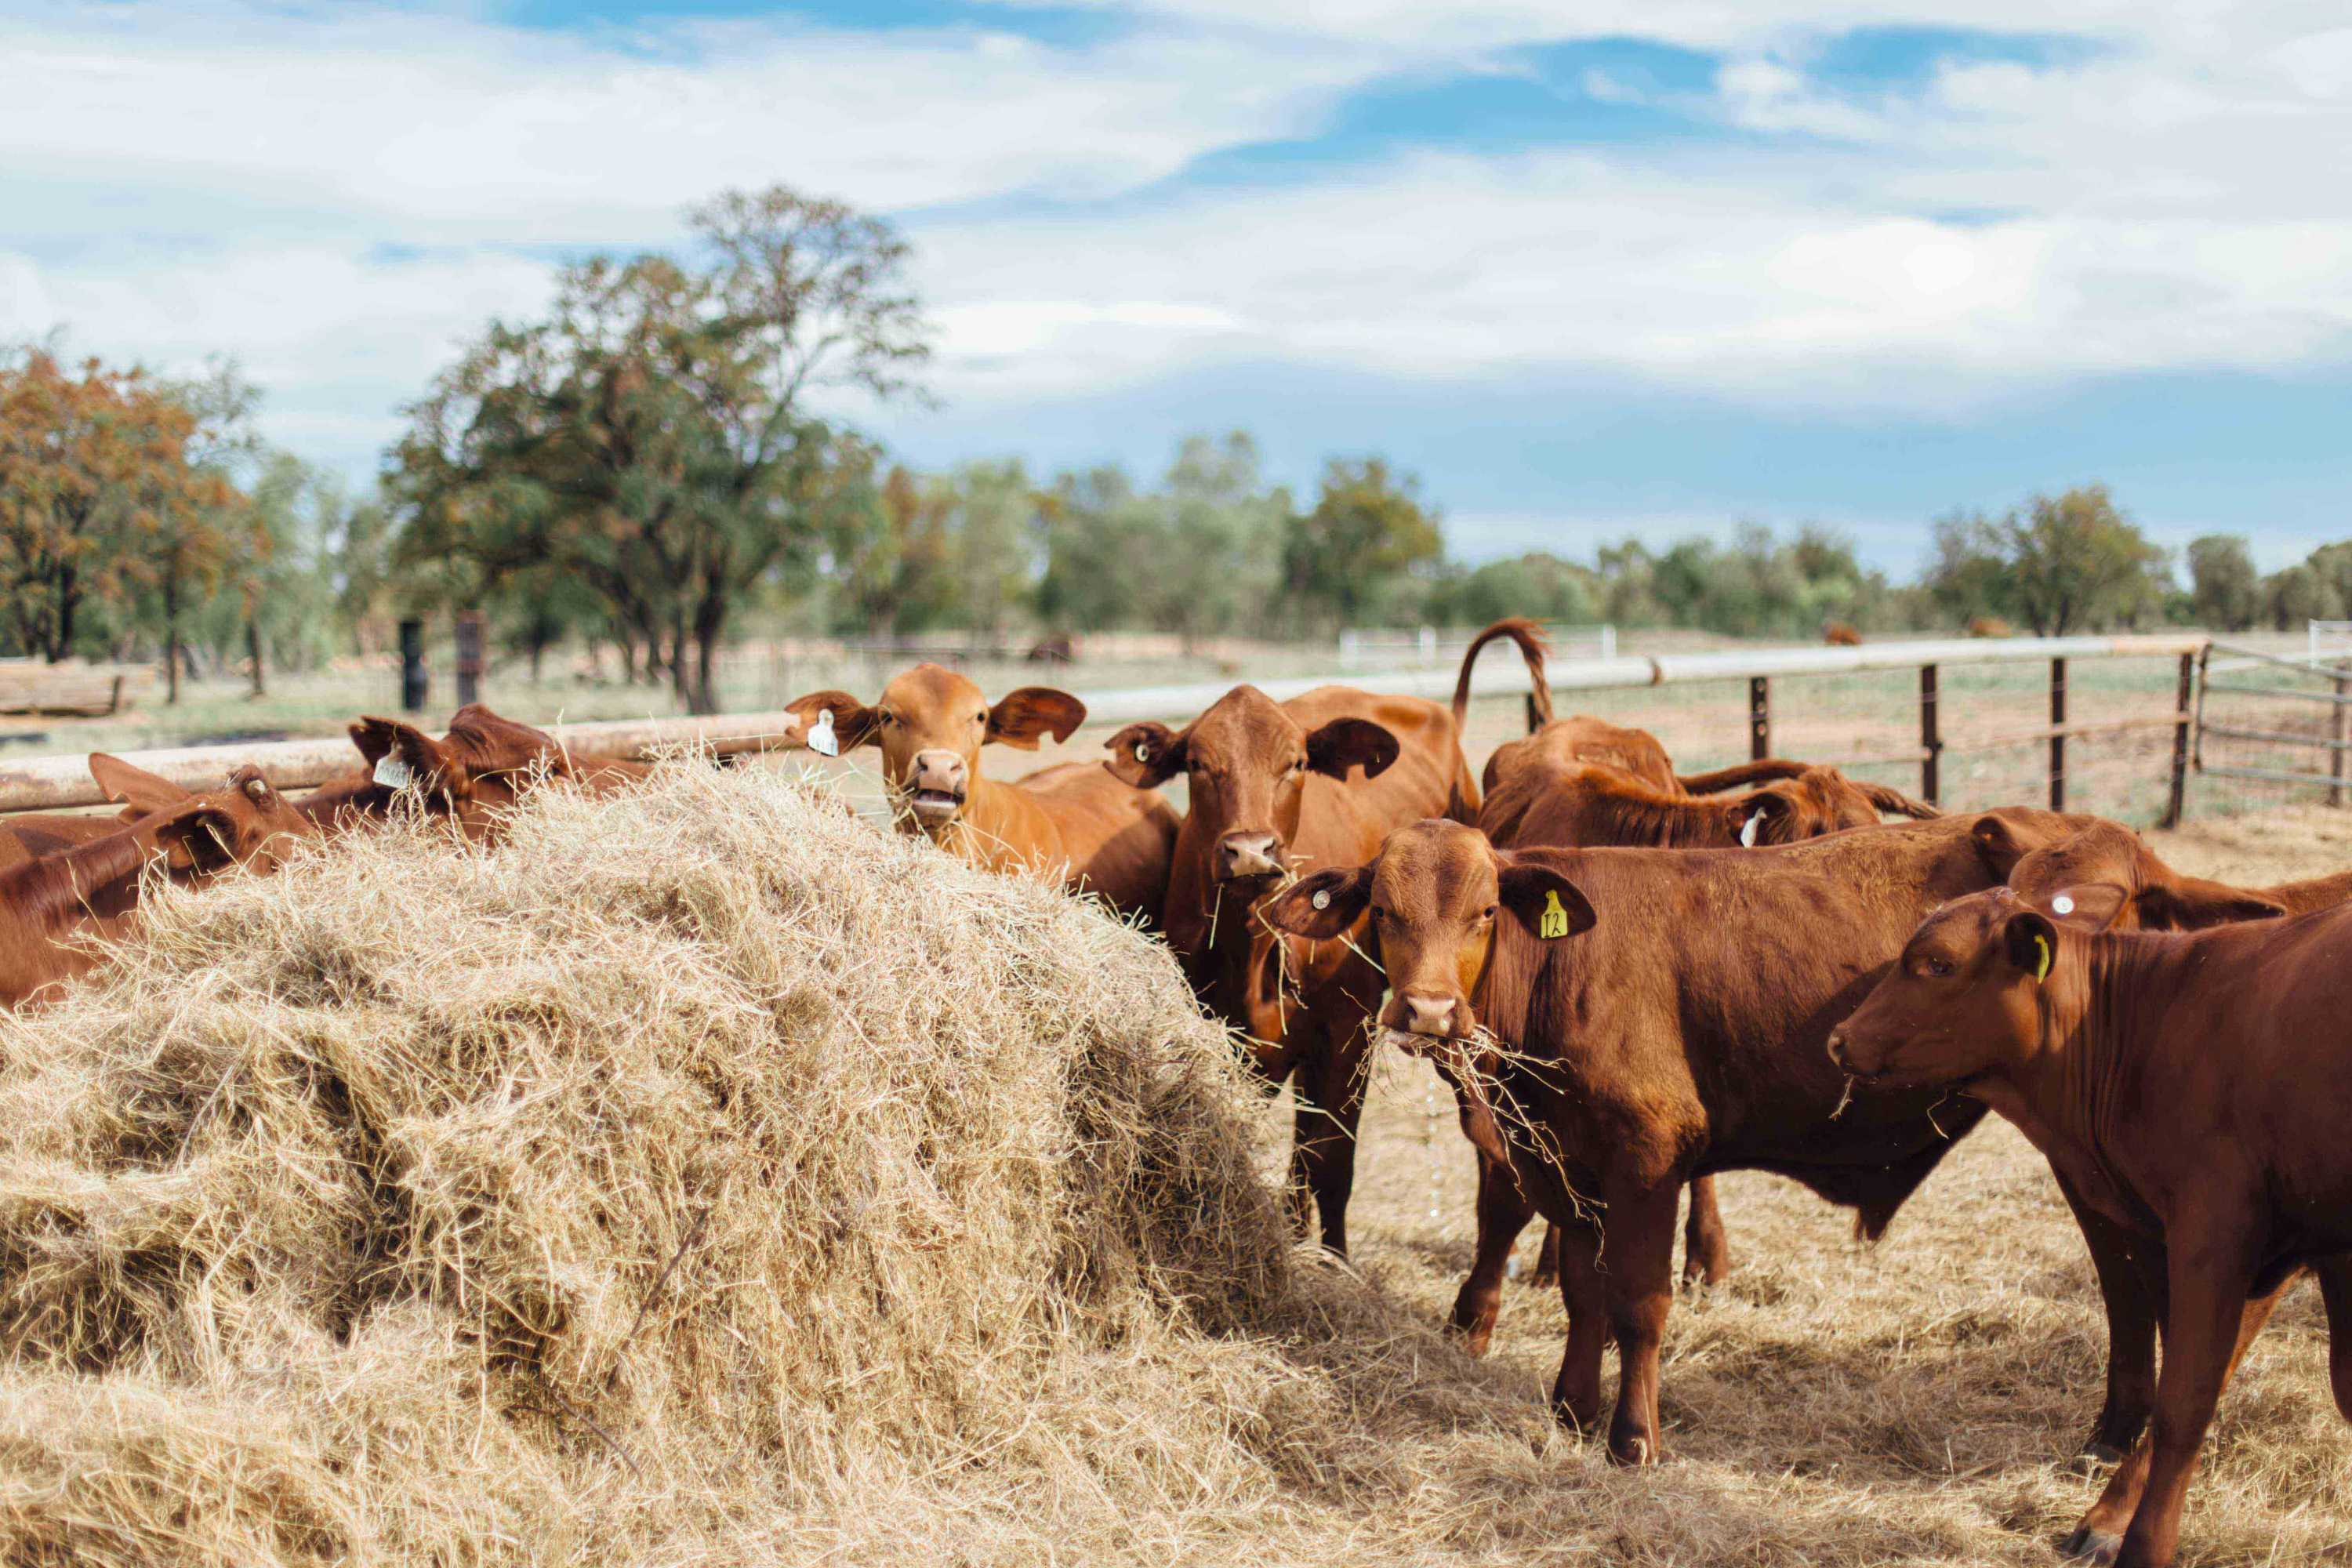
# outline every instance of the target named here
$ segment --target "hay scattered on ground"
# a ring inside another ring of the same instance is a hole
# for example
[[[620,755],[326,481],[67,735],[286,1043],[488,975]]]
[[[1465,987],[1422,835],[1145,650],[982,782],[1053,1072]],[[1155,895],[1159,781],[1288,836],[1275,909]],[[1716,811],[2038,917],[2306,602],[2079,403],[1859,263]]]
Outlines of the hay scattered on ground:
[[[1355,1269],[1296,1253],[1268,1182],[1283,1128],[1155,943],[1041,886],[977,874],[815,802],[782,776],[675,767],[644,794],[597,804],[547,794],[496,850],[463,850],[423,827],[347,846],[274,878],[166,900],[116,969],[50,1012],[0,1026],[0,1562],[123,1563],[2040,1563],[2092,1490],[2059,1463],[2095,1405],[2101,1342],[2087,1268],[2037,1161],[2005,1131],[1966,1148],[1877,1250],[1855,1248],[1833,1213],[1765,1177],[1727,1184],[1738,1276],[1670,1330],[1666,1412],[1676,1463],[1628,1474],[1551,1426],[1542,1401],[1559,1349],[1558,1301],[1511,1289],[1495,1356],[1471,1363],[1435,1331],[1468,1251],[1467,1150],[1412,1063],[1385,1070],[1365,1152]],[[2192,1561],[2305,1560],[2351,1537],[2344,1438],[2326,1399],[2315,1309],[2296,1300],[2256,1355],[2189,1516]]]

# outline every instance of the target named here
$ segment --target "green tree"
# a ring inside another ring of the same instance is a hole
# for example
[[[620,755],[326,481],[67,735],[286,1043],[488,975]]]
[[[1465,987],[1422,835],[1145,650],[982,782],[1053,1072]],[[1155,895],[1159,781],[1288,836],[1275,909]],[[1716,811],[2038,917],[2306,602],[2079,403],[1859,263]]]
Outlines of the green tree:
[[[2007,616],[2018,614],[2003,524],[1976,514],[1954,512],[1934,521],[1930,561],[1921,583],[1932,603],[1953,623],[1963,623],[1976,616]]]
[[[1444,556],[1440,519],[1422,503],[1415,477],[1392,475],[1384,458],[1373,457],[1356,461],[1333,458],[1327,466],[1315,510],[1291,520],[1284,552],[1285,580],[1293,597],[1307,608],[1341,625],[1357,621],[1389,600],[1406,574],[1435,567]]]
[[[2019,613],[2039,636],[2062,636],[2084,627],[2121,623],[2134,626],[2155,610],[2169,580],[2165,554],[2115,507],[2105,487],[2096,485],[2067,490],[2057,497],[2032,497],[2022,518],[2013,515],[2000,525],[2013,598]]]
[[[2210,628],[2240,632],[2252,626],[2262,607],[2259,580],[2245,540],[2236,535],[2204,535],[2191,541],[2185,552],[2191,582],[2190,608],[2196,622]]]
[[[929,330],[904,282],[908,247],[885,222],[779,187],[757,194],[730,193],[688,215],[696,244],[688,261],[659,254],[593,258],[562,269],[549,318],[519,326],[494,324],[410,411],[411,429],[394,454],[390,482],[407,517],[400,558],[413,566],[462,558],[479,571],[485,586],[538,566],[570,573],[597,595],[615,624],[668,671],[677,700],[697,712],[715,707],[714,658],[734,610],[778,573],[813,571],[824,542],[814,506],[837,493],[836,466],[865,459],[806,405],[825,388],[886,399],[915,391],[910,377],[929,355]]]
[[[2307,562],[2291,566],[2263,580],[2261,586],[2262,614],[2278,632],[2299,630],[2310,620],[2341,618],[2345,605],[2331,584]]]

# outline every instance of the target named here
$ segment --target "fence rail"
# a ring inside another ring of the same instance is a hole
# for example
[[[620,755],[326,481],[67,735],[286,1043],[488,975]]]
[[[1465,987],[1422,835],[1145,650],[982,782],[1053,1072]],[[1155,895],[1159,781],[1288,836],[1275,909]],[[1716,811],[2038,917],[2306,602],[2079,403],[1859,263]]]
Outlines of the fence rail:
[[[2201,636],[1929,640],[1878,643],[1857,647],[1807,647],[1561,660],[1548,667],[1549,682],[1555,691],[1621,689],[1713,681],[1748,681],[1750,754],[1769,754],[1774,679],[1917,668],[1922,742],[1918,751],[1850,759],[1846,764],[1917,763],[1924,799],[1938,802],[1941,760],[1951,753],[2046,742],[2052,750],[2051,801],[2063,805],[2065,742],[2070,737],[2137,728],[2173,727],[2176,740],[2168,822],[2179,819],[2194,714],[2190,700],[2193,664],[2208,645]],[[1942,739],[1938,671],[1946,666],[2050,660],[2053,677],[2051,726],[1957,743]],[[347,738],[126,752],[125,761],[191,788],[214,788],[238,763],[253,763],[278,789],[308,789],[357,764]],[[567,747],[602,754],[641,755],[670,747],[702,744],[721,756],[775,749],[793,731],[794,720],[785,712],[576,723],[552,730]],[[2160,717],[2078,724],[2065,722],[2063,683],[2067,659],[2164,657],[2182,660],[2182,687],[2175,712]],[[38,758],[0,766],[0,814],[105,805],[81,755]],[[1221,680],[1083,693],[1090,725],[1189,718],[1214,703],[1233,684]],[[1495,645],[1483,658],[1472,689],[1484,698],[1528,693],[1532,686],[1521,660],[1507,645]],[[1421,668],[1368,674],[1355,679],[1385,692],[1446,700],[1454,687],[1454,668]],[[1321,677],[1258,681],[1265,695],[1281,701],[1330,682]]]

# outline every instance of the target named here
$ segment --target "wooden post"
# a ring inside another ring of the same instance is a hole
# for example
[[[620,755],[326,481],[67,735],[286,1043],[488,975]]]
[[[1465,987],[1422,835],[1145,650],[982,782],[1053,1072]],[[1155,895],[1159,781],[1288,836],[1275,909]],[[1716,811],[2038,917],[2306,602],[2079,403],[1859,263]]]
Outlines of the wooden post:
[[[1919,673],[1921,744],[1922,748],[1922,799],[1930,805],[1939,805],[1939,763],[1942,746],[1939,732],[1938,706],[1938,670],[1935,664],[1921,666]]]
[[[425,660],[423,622],[414,619],[404,619],[399,623],[398,633],[402,664],[402,705],[404,711],[416,712],[424,709],[429,688]]]
[[[2330,774],[2332,778],[2342,782],[2346,775],[2346,745],[2347,731],[2346,697],[2352,692],[2352,680],[2340,674],[2333,679],[2333,690],[2337,700],[2331,716],[2331,737],[2334,743],[2331,752]],[[2328,805],[2338,807],[2345,805],[2345,785],[2339,781],[2329,787]]]
[[[461,707],[478,701],[483,668],[482,647],[482,622],[479,611],[469,610],[458,613],[455,620],[457,701]]]
[[[1749,721],[1751,760],[1761,760],[1770,755],[1770,726],[1769,681],[1768,677],[1759,676],[1749,678]]]
[[[2065,737],[2053,732],[2050,740],[2050,782],[2049,790],[2050,810],[2061,812],[2065,809]],[[2060,658],[2051,660],[2050,718],[2053,731],[2066,722],[2066,659]]]

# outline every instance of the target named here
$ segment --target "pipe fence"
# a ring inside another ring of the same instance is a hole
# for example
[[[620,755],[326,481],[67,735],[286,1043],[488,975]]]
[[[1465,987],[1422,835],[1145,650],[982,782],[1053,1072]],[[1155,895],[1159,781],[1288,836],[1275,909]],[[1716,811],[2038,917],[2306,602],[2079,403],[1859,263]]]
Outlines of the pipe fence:
[[[1609,691],[1745,680],[1748,687],[1748,741],[1752,757],[1771,753],[1775,680],[1873,671],[1917,670],[1918,744],[1913,748],[1822,759],[1843,766],[1916,765],[1922,798],[1941,805],[1946,761],[1958,753],[2028,745],[2048,746],[2048,800],[2054,809],[2066,805],[2069,740],[2166,728],[2174,732],[2164,822],[2180,820],[2191,756],[2196,667],[2209,642],[2201,636],[1932,640],[1877,643],[1857,647],[1808,647],[1561,659],[1546,672],[1555,692]],[[643,756],[673,747],[702,746],[721,756],[776,750],[794,735],[791,714],[771,713],[572,723],[551,730],[563,744],[583,753]],[[360,763],[347,738],[129,752],[125,761],[190,788],[215,788],[237,764],[251,763],[282,791],[312,787]],[[1947,737],[1943,672],[1955,666],[2048,664],[2049,724],[1953,742]],[[2174,709],[2156,716],[2083,721],[2069,718],[2069,661],[2172,657],[2180,662]],[[0,813],[69,809],[107,804],[88,773],[86,756],[74,753],[0,764]],[[1234,682],[1220,680],[1082,693],[1092,726],[1188,719],[1217,701]],[[1353,683],[1386,692],[1446,700],[1454,690],[1454,669],[1418,668],[1352,677]],[[1508,645],[1495,645],[1474,678],[1474,694],[1485,698],[1528,693],[1532,682]],[[1327,677],[1257,681],[1265,694],[1279,701],[1329,683]]]

